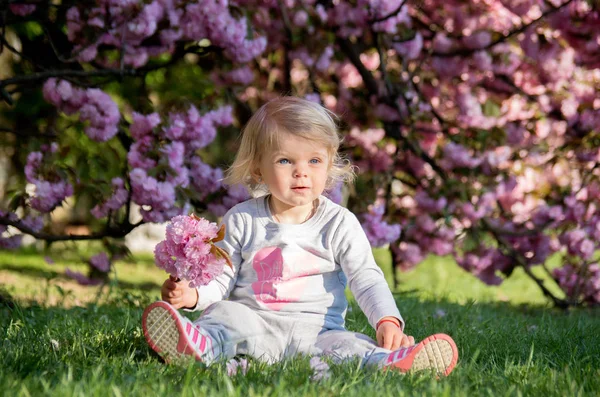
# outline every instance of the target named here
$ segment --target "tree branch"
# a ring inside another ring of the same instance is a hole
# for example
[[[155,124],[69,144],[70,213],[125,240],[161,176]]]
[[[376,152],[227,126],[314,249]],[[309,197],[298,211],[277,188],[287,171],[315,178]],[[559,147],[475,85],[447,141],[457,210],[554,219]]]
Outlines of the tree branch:
[[[101,70],[86,71],[80,70],[49,70],[41,72],[13,77],[0,81],[0,89],[9,85],[35,82],[53,77],[87,77],[108,76],[106,75],[115,76],[122,75],[124,74],[132,76],[140,75],[139,71],[135,69],[127,69],[123,70],[117,69],[105,69]]]
[[[370,24],[373,24],[385,21],[397,15],[401,10],[406,2],[406,0],[402,0],[402,1],[396,9],[389,14],[385,16],[378,18],[368,20]]]
[[[524,262],[522,258],[504,238],[495,232],[494,228],[490,226],[488,222],[485,218],[481,220],[485,227],[504,248],[508,250],[511,257],[514,260],[523,268],[525,272],[538,286],[542,291],[545,296],[552,300],[557,307],[565,309],[569,307],[570,302],[557,297],[544,285],[544,281],[534,275],[528,265]]]
[[[284,45],[284,69],[283,90],[287,96],[291,94],[291,61],[289,55],[289,50],[292,45],[293,36],[292,33],[292,28],[286,8],[282,1],[283,0],[278,0],[279,7],[281,12],[284,23],[287,39],[290,47]]]
[[[479,51],[488,50],[496,45],[505,41],[511,37],[521,33],[531,26],[542,20],[548,16],[560,10],[570,4],[574,0],[569,0],[557,7],[553,7],[550,9],[543,12],[541,16],[527,24],[525,24],[514,30],[494,40],[489,44],[479,48],[471,49],[463,48],[450,52],[439,52],[435,51],[431,52],[432,56],[440,57],[467,56],[471,55]]]
[[[381,99],[387,104],[395,109],[401,114],[401,110],[397,102],[393,97],[388,96],[381,98],[379,94],[378,84],[371,72],[365,67],[356,51],[348,39],[338,37],[337,41],[344,52],[358,71],[362,78],[364,83],[371,95]],[[445,172],[430,156],[408,138],[402,135],[397,124],[388,122],[384,124],[386,135],[401,141],[407,146],[409,150],[431,166],[443,179],[447,179]]]
[[[185,54],[198,47],[190,47],[186,50],[180,49],[175,52],[169,61],[154,65],[147,66],[137,69],[131,68],[117,69],[113,68],[89,70],[46,70],[41,72],[18,76],[2,80],[0,80],[0,90],[4,90],[7,85],[16,85],[26,83],[33,83],[53,77],[65,78],[74,77],[79,77],[83,78],[92,77],[115,76],[133,76],[131,77],[143,76],[149,72],[169,66],[181,59]],[[203,53],[214,50],[216,47],[212,46],[205,49],[203,48]]]
[[[6,217],[0,217],[0,225],[5,225],[14,227],[23,233],[30,235],[36,239],[43,240],[48,242],[65,241],[99,240],[105,237],[118,238],[123,238],[135,228],[145,223],[143,220],[135,224],[131,224],[127,221],[125,224],[116,226],[111,228],[106,228],[103,232],[86,235],[76,235],[72,234],[66,235],[54,235],[42,232],[37,232],[29,227],[24,225],[19,221],[14,221],[5,216]]]
[[[349,40],[345,38],[337,37],[336,41],[344,53],[346,54],[361,76],[366,87],[371,94],[379,97],[379,92],[377,83],[375,79],[371,73],[364,65],[360,59],[352,44]]]

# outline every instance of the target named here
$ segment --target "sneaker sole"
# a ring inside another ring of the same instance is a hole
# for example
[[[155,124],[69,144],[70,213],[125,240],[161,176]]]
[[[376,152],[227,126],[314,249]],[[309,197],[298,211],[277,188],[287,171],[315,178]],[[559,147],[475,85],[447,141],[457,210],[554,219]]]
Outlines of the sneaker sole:
[[[144,311],[142,318],[142,325],[145,338],[152,349],[156,352],[168,363],[174,360],[180,360],[189,357],[201,361],[201,358],[191,346],[187,338],[183,323],[182,323],[176,310],[170,305],[164,302],[155,302],[148,306]]]
[[[403,372],[414,372],[426,370],[434,370],[438,376],[448,376],[452,371],[456,365],[458,360],[458,349],[451,337],[445,334],[435,334],[426,338],[416,345],[409,355],[405,358],[396,363],[389,364],[389,367],[394,367]]]

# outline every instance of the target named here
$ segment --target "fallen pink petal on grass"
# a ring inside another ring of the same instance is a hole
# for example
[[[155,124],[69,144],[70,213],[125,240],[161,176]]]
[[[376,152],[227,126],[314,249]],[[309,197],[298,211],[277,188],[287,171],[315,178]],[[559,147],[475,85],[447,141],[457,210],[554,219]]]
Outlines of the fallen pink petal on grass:
[[[231,377],[235,376],[240,370],[242,375],[246,375],[248,368],[248,360],[244,358],[238,360],[237,359],[233,359],[229,360],[226,364],[227,371],[227,375]]]
[[[309,362],[310,366],[313,371],[313,374],[310,379],[316,381],[324,379],[328,379],[331,375],[330,368],[328,364],[319,357],[312,357]]]

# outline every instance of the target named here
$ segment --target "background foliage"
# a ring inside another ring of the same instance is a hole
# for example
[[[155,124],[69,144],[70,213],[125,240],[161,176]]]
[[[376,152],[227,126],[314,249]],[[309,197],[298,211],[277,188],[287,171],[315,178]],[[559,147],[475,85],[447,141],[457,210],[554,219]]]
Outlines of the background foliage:
[[[3,12],[2,57],[4,64],[0,93],[5,103],[1,118],[4,153],[10,164],[2,196],[0,220],[2,248],[16,248],[21,242],[19,231],[47,242],[101,240],[106,250],[90,258],[90,272],[68,274],[85,284],[105,282],[113,262],[125,254],[122,238],[144,222],[161,222],[191,209],[215,218],[248,196],[242,188],[223,186],[218,181],[235,150],[238,131],[256,108],[273,97],[290,94],[317,101],[340,115],[340,130],[346,137],[344,150],[361,169],[357,183],[328,193],[360,215],[372,245],[389,247],[395,267],[409,270],[430,255],[452,256],[459,265],[489,284],[500,284],[518,268],[557,306],[596,305],[600,299],[600,272],[597,250],[600,239],[598,126],[600,122],[598,1],[588,0],[385,1],[381,0],[194,1],[172,0],[133,1],[99,0],[38,2],[10,1]],[[64,223],[86,224],[85,233],[64,227]],[[60,209],[69,204],[69,218],[61,224]]]

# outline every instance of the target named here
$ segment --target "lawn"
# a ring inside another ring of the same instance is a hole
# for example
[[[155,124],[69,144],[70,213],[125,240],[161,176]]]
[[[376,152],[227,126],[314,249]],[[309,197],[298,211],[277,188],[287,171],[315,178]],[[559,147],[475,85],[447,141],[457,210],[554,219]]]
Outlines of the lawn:
[[[548,307],[538,289],[519,273],[499,287],[487,287],[445,258],[432,258],[412,272],[400,274],[396,300],[407,322],[407,332],[419,339],[436,332],[448,333],[456,340],[460,353],[459,364],[448,378],[437,380],[426,374],[405,375],[359,368],[357,361],[331,367],[331,378],[313,381],[308,357],[302,357],[270,366],[251,360],[247,374],[228,376],[224,363],[207,367],[194,363],[181,366],[163,364],[147,347],[139,324],[143,308],[158,297],[164,274],[153,266],[151,256],[139,257],[131,263],[118,263],[115,270],[118,280],[103,288],[78,286],[63,276],[64,269],[84,270],[79,263],[82,253],[72,249],[52,254],[55,263],[51,265],[44,261],[45,254],[29,249],[18,253],[0,252],[0,389],[5,396],[225,396],[260,396],[283,395],[306,396],[388,396],[423,395],[471,396],[475,395],[516,396],[524,395],[569,396],[597,395],[600,385],[600,311],[588,309],[561,311]],[[353,303],[347,318],[347,328],[374,336],[359,308]],[[376,252],[378,260],[391,278],[390,266],[384,253]]]

